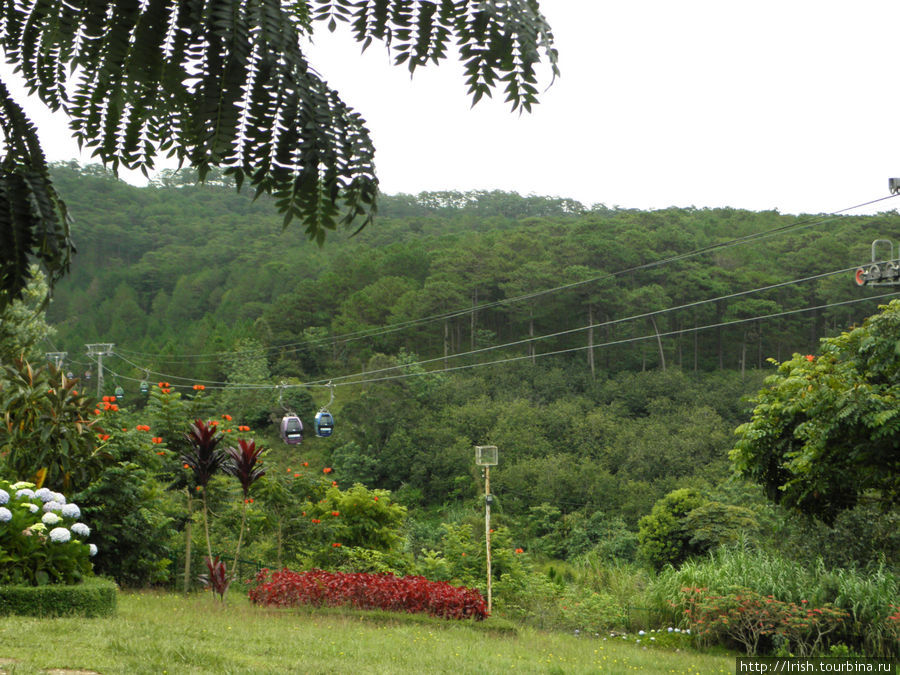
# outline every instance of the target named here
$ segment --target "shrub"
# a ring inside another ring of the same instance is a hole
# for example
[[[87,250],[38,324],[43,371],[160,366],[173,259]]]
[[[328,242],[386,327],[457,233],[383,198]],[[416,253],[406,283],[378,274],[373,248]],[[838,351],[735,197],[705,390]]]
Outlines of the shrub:
[[[96,546],[84,542],[91,530],[79,520],[81,513],[78,505],[66,503],[64,495],[45,489],[33,490],[35,484],[23,482],[12,483],[0,479],[0,585],[18,585],[73,584],[79,582],[92,573],[90,558],[96,551]]]
[[[683,588],[702,588],[714,595],[734,594],[745,589],[764,597],[770,596],[780,602],[805,610],[815,608],[825,611],[832,607],[848,614],[838,627],[828,626],[829,642],[844,643],[855,650],[870,656],[897,655],[900,648],[889,619],[892,612],[890,602],[900,594],[900,580],[883,565],[864,571],[849,569],[828,570],[821,563],[809,569],[781,557],[757,551],[738,549],[720,549],[703,560],[688,561],[679,570],[669,566],[659,574],[648,593],[651,604],[661,611],[669,610],[668,618],[675,622],[684,618],[681,611],[689,606]],[[791,639],[791,631],[786,630],[776,635],[781,639]],[[824,623],[817,621],[818,628],[825,629]]]
[[[79,584],[73,585],[15,586],[0,586],[0,615],[20,615],[46,617],[53,616],[71,616],[98,617],[115,615],[117,603],[117,586],[113,581],[96,577],[92,577]]]
[[[316,570],[298,573],[286,569],[275,573],[263,569],[257,576],[255,587],[250,590],[249,597],[256,604],[279,607],[348,605],[355,608],[424,613],[445,618],[464,619],[484,619],[487,614],[484,599],[478,591],[462,587],[456,587],[444,582],[431,582],[422,577],[408,576],[400,578],[390,574],[345,573]]]

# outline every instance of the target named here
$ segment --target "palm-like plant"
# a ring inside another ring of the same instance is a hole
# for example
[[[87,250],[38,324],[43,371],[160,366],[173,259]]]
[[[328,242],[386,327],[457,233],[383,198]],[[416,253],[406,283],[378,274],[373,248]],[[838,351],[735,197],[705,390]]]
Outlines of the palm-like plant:
[[[224,472],[237,478],[241,485],[243,493],[241,520],[238,540],[235,553],[235,559],[233,570],[237,569],[241,544],[246,521],[246,513],[249,497],[249,491],[252,484],[267,473],[260,465],[259,459],[264,449],[257,447],[254,441],[248,441],[241,439],[238,443],[238,448],[231,447],[226,449],[228,459],[223,468]]]
[[[190,444],[190,450],[182,454],[181,459],[185,467],[192,471],[195,483],[200,490],[202,499],[204,528],[209,558],[212,559],[211,543],[209,533],[206,488],[210,479],[226,462],[227,454],[217,447],[223,436],[214,425],[198,419],[191,425],[189,431],[183,435]]]
[[[466,81],[474,101],[502,85],[513,109],[529,109],[536,100],[536,67],[543,54],[555,77],[557,57],[551,33],[535,0],[155,0],[125,2],[105,0],[42,0],[0,3],[0,47],[27,85],[52,111],[67,113],[74,137],[109,166],[151,170],[156,156],[163,153],[197,169],[201,180],[212,167],[221,167],[241,185],[245,180],[259,193],[272,193],[287,225],[294,216],[303,220],[308,236],[320,242],[336,225],[367,224],[374,216],[378,183],[374,171],[374,150],[363,118],[344,103],[307,61],[303,51],[317,21],[334,30],[338,22],[349,24],[354,37],[365,46],[380,39],[408,70],[446,59],[454,43],[465,66]],[[0,130],[5,146],[0,162],[0,306],[20,295],[28,278],[28,258],[38,257],[48,271],[51,284],[65,272],[72,249],[65,206],[52,187],[36,130],[0,81]]]

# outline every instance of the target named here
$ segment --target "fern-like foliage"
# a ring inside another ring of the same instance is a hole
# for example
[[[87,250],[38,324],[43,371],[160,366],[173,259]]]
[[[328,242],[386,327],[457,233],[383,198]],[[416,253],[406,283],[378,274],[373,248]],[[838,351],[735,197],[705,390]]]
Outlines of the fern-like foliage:
[[[554,77],[558,71],[551,33],[534,0],[0,0],[0,45],[29,88],[53,110],[67,113],[74,137],[110,167],[150,170],[157,156],[166,155],[197,169],[201,179],[215,166],[261,193],[272,193],[287,225],[294,217],[302,220],[308,236],[320,242],[339,225],[365,226],[374,218],[377,190],[372,143],[362,117],[345,104],[308,63],[302,49],[316,21],[326,21],[332,30],[339,21],[350,23],[353,34],[365,47],[378,38],[412,71],[423,64],[444,60],[455,41],[475,103],[501,82],[513,109],[529,110],[537,98],[535,66],[544,53]],[[15,295],[24,287],[28,256],[41,258],[53,279],[65,271],[71,249],[64,207],[51,189],[34,131],[3,88],[1,125],[7,144],[0,184],[3,214],[2,292]]]

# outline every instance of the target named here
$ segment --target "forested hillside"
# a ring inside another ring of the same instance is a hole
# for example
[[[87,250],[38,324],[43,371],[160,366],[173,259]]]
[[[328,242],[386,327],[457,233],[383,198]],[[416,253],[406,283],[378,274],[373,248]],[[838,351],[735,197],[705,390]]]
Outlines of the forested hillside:
[[[222,380],[221,364],[184,356],[231,349],[238,339],[253,338],[272,351],[269,359],[273,374],[304,379],[343,374],[362,369],[373,354],[405,350],[423,359],[448,356],[447,366],[473,362],[454,355],[511,343],[516,345],[479,356],[479,360],[573,350],[565,360],[591,369],[593,374],[676,366],[688,371],[763,368],[766,359],[814,349],[817,341],[874,312],[877,302],[840,305],[765,319],[757,317],[820,307],[879,293],[854,286],[850,272],[790,283],[868,262],[872,240],[898,231],[897,214],[858,217],[794,216],[723,209],[611,210],[599,205],[589,209],[573,201],[497,193],[440,193],[382,197],[378,223],[354,237],[338,236],[321,248],[307,241],[299,225],[283,230],[271,202],[215,184],[196,186],[188,175],[168,174],[146,189],[128,186],[96,168],[56,167],[54,178],[76,217],[74,233],[79,251],[70,276],[60,285],[48,317],[59,328],[58,347],[77,354],[89,342],[112,342],[125,350],[179,356],[178,365],[147,357],[140,365],[190,378]],[[727,297],[777,284],[772,290]]]
[[[627,560],[635,557],[638,523],[662,497],[679,488],[699,488],[720,510],[707,545],[727,539],[727,528],[748,514],[733,510],[751,505],[756,511],[748,531],[764,531],[775,545],[817,553],[820,526],[786,525],[766,510],[759,489],[729,479],[733,429],[748,418],[745,396],[759,389],[772,359],[816,351],[819,338],[837,333],[876,311],[883,289],[858,288],[849,270],[869,260],[871,242],[899,231],[900,216],[795,216],[724,209],[674,208],[650,212],[582,205],[568,200],[499,193],[436,193],[382,197],[378,222],[355,236],[333,236],[323,248],[308,242],[297,225],[285,229],[268,199],[253,200],[216,180],[198,187],[186,173],[168,173],[148,188],[132,188],[94,167],[58,166],[53,178],[77,219],[73,230],[79,252],[70,275],[59,286],[47,316],[58,332],[49,346],[68,353],[72,369],[97,370],[85,354],[85,343],[114,343],[114,355],[106,359],[108,387],[123,385],[131,402],[140,407],[139,381],[163,379],[190,395],[192,383],[203,383],[230,410],[278,443],[274,427],[288,403],[307,419],[329,399],[323,383],[334,382],[337,431],[331,439],[314,439],[305,446],[348,481],[393,490],[406,505],[425,509],[412,515],[411,548],[436,544],[438,532],[423,525],[430,509],[466,503],[476,495],[481,481],[472,460],[473,445],[491,443],[501,448],[501,461],[491,478],[498,497],[497,517],[515,523],[521,535],[552,558],[579,555],[600,543]],[[836,562],[865,561],[898,544],[890,517],[855,535],[859,545],[829,552]],[[849,532],[863,515],[854,512],[836,524]]]

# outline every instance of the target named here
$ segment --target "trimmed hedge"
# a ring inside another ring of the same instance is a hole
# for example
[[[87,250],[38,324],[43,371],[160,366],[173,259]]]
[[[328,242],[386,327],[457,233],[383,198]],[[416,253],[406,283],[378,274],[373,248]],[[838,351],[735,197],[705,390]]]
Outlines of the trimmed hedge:
[[[67,616],[97,617],[114,615],[117,607],[117,585],[113,581],[97,577],[92,577],[79,584],[71,585],[17,586],[0,586],[0,615],[20,615],[44,617]]]

